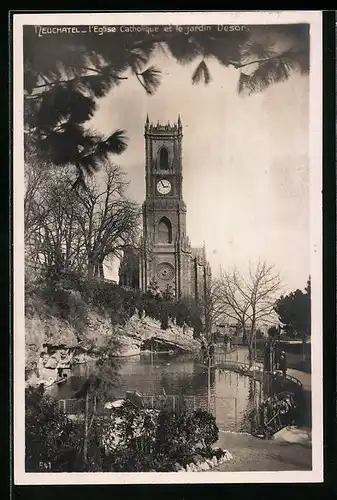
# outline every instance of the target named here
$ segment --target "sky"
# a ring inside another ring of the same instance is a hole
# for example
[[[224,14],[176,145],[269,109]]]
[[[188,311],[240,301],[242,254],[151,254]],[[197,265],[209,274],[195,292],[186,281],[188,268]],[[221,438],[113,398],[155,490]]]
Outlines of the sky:
[[[127,151],[114,159],[125,171],[130,182],[127,194],[141,204],[145,199],[145,167],[144,126],[147,113],[154,123],[176,122],[180,112],[183,128],[183,198],[187,205],[187,232],[194,247],[205,243],[207,255],[215,277],[221,268],[229,270],[235,265],[244,275],[249,264],[264,260],[275,266],[275,271],[280,273],[285,291],[305,287],[309,273],[309,115],[309,77],[294,73],[287,82],[276,84],[262,93],[243,97],[237,93],[238,69],[221,67],[216,61],[208,63],[212,78],[210,85],[192,85],[191,76],[199,60],[182,68],[169,56],[159,53],[152,62],[163,71],[162,83],[153,96],[148,96],[135,77],[131,76],[101,100],[90,126],[107,135],[119,128],[125,129],[129,139]],[[118,261],[106,270],[107,278],[118,279]]]

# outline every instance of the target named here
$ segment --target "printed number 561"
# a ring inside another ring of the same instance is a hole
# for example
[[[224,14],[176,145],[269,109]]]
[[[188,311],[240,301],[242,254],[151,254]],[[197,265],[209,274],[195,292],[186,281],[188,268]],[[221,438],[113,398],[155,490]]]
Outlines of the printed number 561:
[[[51,462],[44,462],[40,461],[39,464],[39,469],[42,470],[51,470]]]

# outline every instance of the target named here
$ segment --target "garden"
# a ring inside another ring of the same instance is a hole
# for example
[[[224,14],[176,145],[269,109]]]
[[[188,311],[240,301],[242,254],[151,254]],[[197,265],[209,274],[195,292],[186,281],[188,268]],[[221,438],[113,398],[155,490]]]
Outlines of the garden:
[[[33,472],[81,472],[187,472],[206,471],[231,459],[231,454],[226,450],[215,447],[219,434],[215,419],[209,412],[198,409],[192,413],[182,406],[177,414],[165,409],[161,411],[137,407],[129,401],[125,401],[122,405],[95,417],[91,425],[86,454],[83,455],[84,429],[82,421],[71,421],[58,408],[55,400],[46,395],[42,388],[36,389],[29,388],[26,392],[26,472]]]

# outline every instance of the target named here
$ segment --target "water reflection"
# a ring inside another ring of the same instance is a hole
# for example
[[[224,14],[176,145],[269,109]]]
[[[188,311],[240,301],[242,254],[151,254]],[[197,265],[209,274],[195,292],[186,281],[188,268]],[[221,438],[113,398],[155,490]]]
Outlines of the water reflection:
[[[202,364],[202,360],[199,356],[191,355],[172,356],[165,354],[150,355],[145,353],[137,356],[119,359],[119,384],[111,389],[111,397],[124,397],[127,390],[137,390],[145,395],[160,395],[164,393],[168,395],[177,395],[194,396],[198,398],[197,403],[204,402],[203,407],[207,407],[208,379],[207,369]],[[230,430],[244,430],[247,414],[252,396],[253,387],[248,378],[230,371],[221,371],[215,367],[210,370],[211,408],[216,416],[219,427]],[[82,385],[86,373],[90,373],[92,366],[77,365],[73,369],[73,375],[64,383],[54,387],[51,392],[53,396],[59,399],[72,398]],[[241,352],[239,360],[243,360],[245,354]]]

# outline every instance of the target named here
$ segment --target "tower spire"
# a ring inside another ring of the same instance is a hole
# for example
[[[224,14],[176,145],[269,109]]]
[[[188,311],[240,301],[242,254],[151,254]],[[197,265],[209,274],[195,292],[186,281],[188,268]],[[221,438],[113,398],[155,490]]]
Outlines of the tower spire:
[[[145,131],[148,131],[149,129],[149,118],[148,113],[147,113],[145,125]]]

